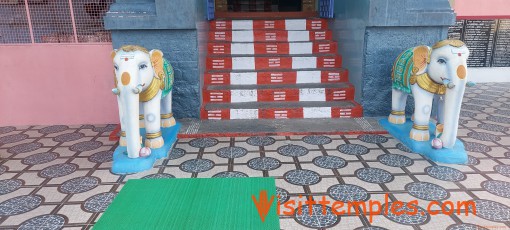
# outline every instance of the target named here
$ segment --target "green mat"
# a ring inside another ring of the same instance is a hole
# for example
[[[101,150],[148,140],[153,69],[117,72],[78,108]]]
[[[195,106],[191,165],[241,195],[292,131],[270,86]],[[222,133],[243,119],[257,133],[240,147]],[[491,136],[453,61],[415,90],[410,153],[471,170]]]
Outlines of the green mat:
[[[157,179],[129,180],[93,228],[96,229],[223,229],[279,229],[279,221],[276,211],[277,196],[274,178],[194,178],[192,179]],[[263,223],[252,198],[253,194],[258,202],[262,199],[260,193],[263,190],[267,191],[268,198],[275,196],[264,222]]]

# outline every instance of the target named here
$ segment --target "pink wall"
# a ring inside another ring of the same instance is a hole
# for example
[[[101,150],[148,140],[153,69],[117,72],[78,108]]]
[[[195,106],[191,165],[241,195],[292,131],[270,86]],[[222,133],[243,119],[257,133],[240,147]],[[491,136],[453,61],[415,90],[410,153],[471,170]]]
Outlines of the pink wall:
[[[79,124],[95,124],[118,123],[117,105],[115,96],[110,92],[113,85],[113,69],[110,57],[111,44],[87,44],[38,44],[16,45],[0,45],[0,126],[13,125]]]
[[[455,11],[457,14],[458,19],[510,19],[510,0],[455,0],[454,5]]]

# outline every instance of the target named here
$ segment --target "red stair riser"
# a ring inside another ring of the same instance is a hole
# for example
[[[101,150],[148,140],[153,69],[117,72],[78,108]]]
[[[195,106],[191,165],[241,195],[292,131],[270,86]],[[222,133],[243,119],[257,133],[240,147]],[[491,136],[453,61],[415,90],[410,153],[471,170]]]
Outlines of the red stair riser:
[[[347,88],[323,88],[301,89],[272,89],[234,90],[203,90],[204,103],[227,103],[250,102],[285,102],[308,101],[335,101],[354,100],[354,89],[352,86]]]
[[[354,101],[355,88],[348,82],[348,70],[341,69],[342,63],[342,57],[337,54],[338,44],[332,40],[333,36],[328,27],[328,21],[324,19],[312,19],[229,20],[218,20],[209,22],[209,40],[207,48],[206,69],[204,74],[203,99],[201,114],[201,119],[290,119],[313,118],[343,118],[360,117],[364,114],[362,107]],[[337,107],[343,105],[353,105],[343,102],[323,102],[326,101],[348,101],[355,103],[353,107]],[[248,107],[252,109],[234,109],[233,107]],[[289,102],[307,101],[309,103],[290,103]],[[303,108],[302,104],[316,106]],[[345,83],[334,85],[326,83],[341,83]],[[288,87],[281,84],[293,85]],[[212,108],[206,111],[205,107]]]
[[[362,108],[359,104],[354,107],[350,108],[339,108],[335,107],[331,108],[327,107],[323,108],[273,108],[251,109],[244,110],[242,109],[224,109],[211,111],[207,111],[202,106],[201,113],[201,119],[208,119],[226,120],[237,119],[290,119],[313,118],[350,118],[363,117]]]
[[[209,41],[213,41],[220,42],[218,41],[241,42],[283,42],[304,41],[327,40],[332,40],[332,32],[328,30],[308,31],[292,31],[276,30],[272,31],[266,30],[257,30],[253,31],[209,31]]]
[[[332,88],[326,88],[326,101],[335,101],[350,100],[354,100],[354,96],[355,92],[354,87],[349,87],[351,88],[348,88],[340,90]]]
[[[204,74],[204,85],[233,85],[274,84],[288,84],[311,83],[329,83],[348,82],[348,70],[342,70],[340,71],[307,71],[285,72],[259,72],[237,73],[208,73]],[[302,73],[300,79],[298,79],[298,72]]]
[[[319,43],[317,42],[295,43],[278,43],[275,42],[271,43],[208,43],[208,55],[223,55],[227,54],[236,55],[252,55],[275,54],[315,54],[332,53],[336,53],[337,49],[337,42],[323,42]]]
[[[342,58],[339,56],[321,56],[319,57],[312,56],[308,57],[232,57],[207,57],[206,64],[207,71],[214,70],[260,70],[283,69],[302,69],[325,68],[341,68]]]
[[[315,30],[326,29],[328,28],[327,21],[323,19],[288,19],[286,20],[218,20],[210,22],[210,30],[258,30],[264,29],[291,30]]]

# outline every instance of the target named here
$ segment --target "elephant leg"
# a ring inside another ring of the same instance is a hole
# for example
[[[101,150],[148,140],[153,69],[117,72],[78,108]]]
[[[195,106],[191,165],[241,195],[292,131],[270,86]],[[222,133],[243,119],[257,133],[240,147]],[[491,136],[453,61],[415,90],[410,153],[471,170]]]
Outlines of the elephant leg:
[[[415,102],[414,121],[413,127],[410,133],[410,138],[416,141],[427,141],[430,139],[429,126],[431,112],[433,99],[435,95],[422,89],[416,84],[412,86],[412,90]]]
[[[139,127],[141,128],[145,128],[144,113],[144,108],[143,103],[140,103],[139,108]]]
[[[127,146],[126,135],[125,130],[126,124],[124,120],[124,116],[121,101],[120,103],[120,99],[116,100],[118,101],[119,117],[121,128],[121,130],[119,142],[119,146]]]
[[[164,145],[164,141],[162,137],[161,129],[160,124],[160,113],[161,107],[160,109],[161,92],[159,92],[153,99],[147,102],[143,103],[144,109],[144,115],[146,131],[146,135],[145,146],[151,148],[159,148]]]
[[[445,102],[443,96],[439,95],[436,95],[437,107],[437,121],[435,133],[436,137],[441,133],[443,132],[444,126],[444,114]]]
[[[176,123],[174,116],[173,118],[172,107],[172,92],[169,92],[169,94],[161,100],[161,127],[171,127],[175,125]]]
[[[404,124],[406,120],[405,114],[405,110],[407,98],[407,93],[401,91],[396,89],[392,89],[392,109],[391,113],[388,118],[389,122],[395,124]]]

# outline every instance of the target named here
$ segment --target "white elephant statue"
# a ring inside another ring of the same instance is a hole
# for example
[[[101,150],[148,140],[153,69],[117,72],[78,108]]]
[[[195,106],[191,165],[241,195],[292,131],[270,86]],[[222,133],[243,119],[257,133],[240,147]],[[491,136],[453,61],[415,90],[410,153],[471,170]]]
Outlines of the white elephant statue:
[[[176,124],[172,111],[172,90],[174,78],[174,72],[172,67],[167,60],[163,59],[163,53],[159,50],[153,50],[149,51],[143,47],[131,45],[121,47],[117,50],[112,51],[111,56],[113,60],[115,71],[115,87],[111,90],[117,96],[121,126],[121,135],[119,143],[120,146],[127,146],[127,153],[129,158],[136,158],[147,155],[146,148],[161,148],[164,144],[164,140],[162,136],[161,127],[170,127]],[[140,128],[145,128],[146,132],[145,139],[145,147],[142,150],[142,138],[140,134]]]
[[[469,55],[469,50],[465,43],[459,40],[444,40],[437,43],[432,47],[422,46],[411,48],[401,53],[393,65],[392,76],[392,110],[388,120],[394,124],[402,124],[406,123],[405,110],[407,97],[410,93],[414,96],[415,106],[413,118],[414,123],[410,133],[410,138],[416,141],[426,141],[430,140],[429,123],[434,97],[438,103],[437,123],[435,133],[436,138],[433,142],[435,148],[451,148],[455,145],[458,128],[459,118],[465,88],[468,83],[467,62]]]

